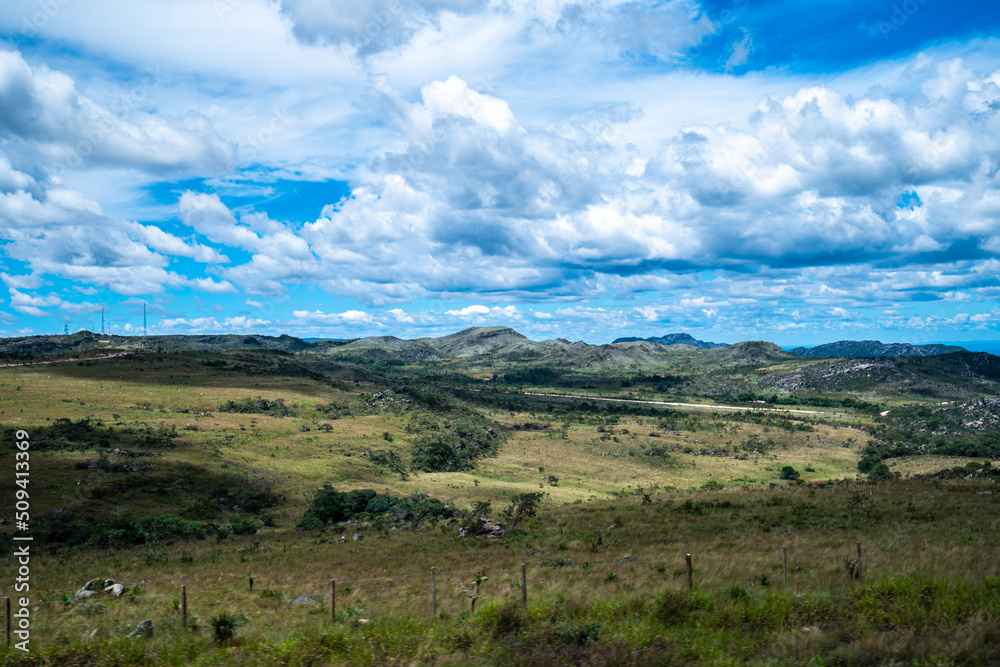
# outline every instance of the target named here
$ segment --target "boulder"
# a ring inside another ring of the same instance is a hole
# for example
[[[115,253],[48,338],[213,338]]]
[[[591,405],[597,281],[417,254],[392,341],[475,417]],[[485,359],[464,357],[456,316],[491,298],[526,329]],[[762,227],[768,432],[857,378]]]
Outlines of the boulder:
[[[75,597],[78,600],[83,600],[91,598],[104,593],[109,593],[121,598],[124,592],[124,586],[111,579],[97,578],[89,581],[80,589],[76,592]]]
[[[299,595],[292,601],[291,605],[315,605],[320,603],[313,598],[305,595]]]
[[[364,540],[364,535],[358,533],[354,533],[352,537],[352,541],[360,541]]]
[[[339,543],[343,543],[346,542],[346,534],[339,539]]]
[[[144,620],[136,626],[136,628],[131,632],[129,636],[134,637],[152,637],[154,633],[154,623],[150,620]]]

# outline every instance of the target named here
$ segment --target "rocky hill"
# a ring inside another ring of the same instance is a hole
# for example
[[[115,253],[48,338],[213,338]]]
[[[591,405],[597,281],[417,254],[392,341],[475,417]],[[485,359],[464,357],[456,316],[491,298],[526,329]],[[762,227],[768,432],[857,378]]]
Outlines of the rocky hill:
[[[886,344],[876,340],[858,341],[845,340],[825,344],[810,348],[800,347],[789,350],[793,354],[805,357],[848,357],[861,358],[915,356],[932,356],[967,351],[963,348],[958,346],[934,344],[922,345],[913,345],[909,343],[892,343]]]
[[[773,343],[762,341],[746,341],[712,351],[711,363],[720,366],[742,366],[772,364],[797,358]]]
[[[509,357],[537,356],[547,351],[547,346],[529,339],[513,329],[497,326],[472,327],[456,333],[440,337],[418,339],[414,342],[426,344],[435,350],[441,357],[463,359],[489,355],[497,355]]]
[[[613,343],[623,343],[643,341],[666,346],[675,345],[688,345],[695,348],[704,349],[728,348],[729,344],[703,341],[696,339],[689,334],[685,333],[672,333],[658,337],[641,338],[633,337],[625,337],[614,340]]]

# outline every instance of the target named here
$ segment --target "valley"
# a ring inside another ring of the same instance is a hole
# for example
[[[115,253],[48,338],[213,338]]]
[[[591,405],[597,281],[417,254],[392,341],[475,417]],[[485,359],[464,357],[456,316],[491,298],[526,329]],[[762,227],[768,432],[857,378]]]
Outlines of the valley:
[[[885,657],[939,655],[953,632],[971,632],[973,655],[988,656],[995,606],[1000,488],[1000,359],[981,353],[876,358],[802,357],[760,341],[713,348],[634,341],[597,346],[565,341],[531,341],[512,330],[489,326],[429,340],[304,341],[287,336],[213,336],[94,339],[85,335],[0,341],[0,422],[5,436],[0,465],[14,471],[14,434],[25,430],[31,440],[32,598],[39,614],[32,662],[8,649],[4,664],[139,664],[153,653],[175,664],[317,664],[324,660],[366,664],[530,664],[611,662],[629,664],[762,664],[839,652],[847,662],[875,647]],[[131,596],[81,601],[73,593],[96,576],[131,586]],[[14,525],[1,523],[4,583],[14,578]],[[127,635],[144,617],[154,621],[158,633],[143,645]],[[220,640],[214,627],[223,612],[240,620],[235,638]],[[183,629],[177,596],[183,584],[190,598],[194,631]],[[857,543],[865,545],[865,580],[851,579]],[[434,614],[428,613],[431,567],[440,573]],[[467,592],[477,575],[484,595],[472,614]],[[528,609],[520,608],[522,562],[530,585]],[[687,589],[684,555],[695,554],[693,591]],[[329,610],[328,580],[340,581],[336,609]],[[289,606],[297,595],[311,595],[316,604],[300,610]],[[3,485],[2,503],[14,507],[14,486]],[[715,657],[695,661],[688,649]],[[782,568],[783,548],[794,565]]]

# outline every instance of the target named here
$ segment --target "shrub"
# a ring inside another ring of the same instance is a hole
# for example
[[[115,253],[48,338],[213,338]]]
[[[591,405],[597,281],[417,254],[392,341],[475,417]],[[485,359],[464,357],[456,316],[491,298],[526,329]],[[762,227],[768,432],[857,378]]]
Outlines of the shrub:
[[[413,494],[404,498],[399,498],[386,494],[378,494],[373,490],[367,489],[344,492],[338,491],[326,482],[322,487],[315,492],[309,507],[298,525],[303,528],[318,528],[327,523],[334,523],[366,517],[379,517],[391,512],[398,512],[412,520],[451,518],[459,513],[457,508],[423,494]]]
[[[216,642],[223,643],[231,640],[236,630],[247,622],[246,616],[242,614],[234,614],[227,612],[223,612],[218,615],[209,618],[209,626],[212,628]]]
[[[876,461],[867,471],[867,476],[870,481],[889,480],[895,477],[894,473],[890,470],[884,461]]]
[[[232,533],[238,535],[252,535],[257,533],[263,526],[263,522],[257,519],[250,517],[239,516],[230,518],[229,525]]]
[[[691,617],[696,615],[700,612],[710,611],[714,606],[714,601],[711,597],[699,593],[687,592],[667,591],[654,600],[654,615],[663,625],[671,627],[685,625]]]
[[[586,623],[574,624],[562,624],[556,628],[555,633],[558,641],[563,644],[583,647],[592,645],[597,643],[603,628],[600,622],[596,621],[591,621]]]
[[[420,438],[414,443],[413,468],[430,472],[452,472],[472,469],[477,458],[495,455],[506,436],[496,423],[477,415],[464,415],[449,422],[445,428]]]
[[[504,510],[501,514],[504,520],[508,522],[512,530],[521,519],[535,516],[546,494],[539,492],[529,492],[527,493],[515,495],[512,499],[511,505]]]
[[[783,466],[780,473],[780,478],[786,480],[798,480],[800,477],[800,473],[791,466]]]

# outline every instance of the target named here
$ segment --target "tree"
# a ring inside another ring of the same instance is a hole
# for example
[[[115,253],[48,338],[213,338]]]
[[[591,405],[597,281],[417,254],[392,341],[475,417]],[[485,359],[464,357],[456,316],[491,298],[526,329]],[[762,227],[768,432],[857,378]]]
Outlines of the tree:
[[[791,466],[785,466],[781,469],[780,476],[781,479],[790,480],[794,481],[800,479],[800,473]]]
[[[521,519],[536,516],[538,510],[546,494],[542,492],[527,492],[529,493],[519,494],[514,496],[510,505],[502,511],[502,518],[509,524],[509,528],[512,530]]]
[[[894,474],[883,461],[878,461],[869,468],[867,472],[868,481],[876,481],[893,479],[895,476]]]

